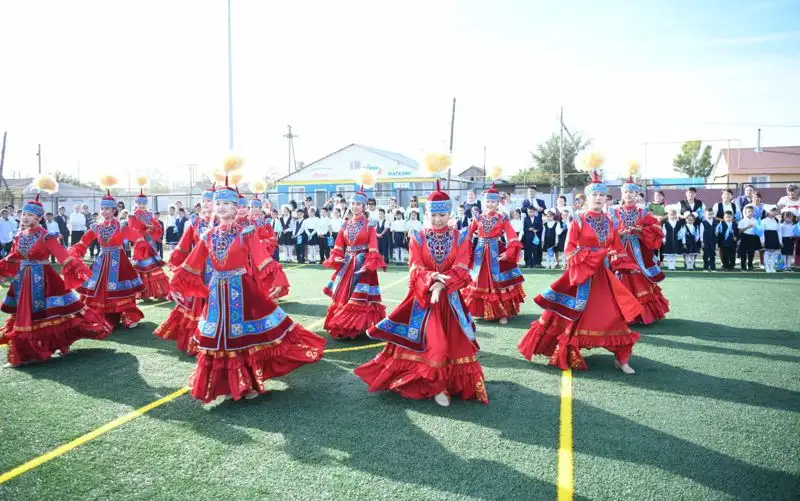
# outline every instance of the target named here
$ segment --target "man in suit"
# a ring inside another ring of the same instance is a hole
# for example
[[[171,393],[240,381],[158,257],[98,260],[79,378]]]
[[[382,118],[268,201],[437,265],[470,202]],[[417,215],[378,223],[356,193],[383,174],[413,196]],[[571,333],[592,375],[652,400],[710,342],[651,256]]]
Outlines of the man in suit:
[[[534,241],[541,241],[537,240],[539,228],[535,222],[535,210],[531,207],[529,207],[523,211],[525,214],[523,218],[523,231],[522,242],[524,254],[525,267],[530,268],[534,267],[537,245]],[[539,250],[539,261],[541,264],[541,253]]]
[[[527,190],[527,196],[522,205],[523,210],[526,211],[530,208],[534,211],[533,221],[537,232],[536,235],[538,240],[541,241],[542,236],[541,231],[543,227],[543,215],[546,205],[543,200],[537,198],[537,187],[534,185],[530,185]],[[536,247],[533,251],[533,262],[531,267],[542,268],[542,253],[540,248]]]
[[[62,243],[67,247],[70,243],[69,237],[70,233],[68,227],[68,218],[66,214],[66,209],[63,205],[58,208],[58,215],[54,219],[58,225],[59,231],[62,237]]]

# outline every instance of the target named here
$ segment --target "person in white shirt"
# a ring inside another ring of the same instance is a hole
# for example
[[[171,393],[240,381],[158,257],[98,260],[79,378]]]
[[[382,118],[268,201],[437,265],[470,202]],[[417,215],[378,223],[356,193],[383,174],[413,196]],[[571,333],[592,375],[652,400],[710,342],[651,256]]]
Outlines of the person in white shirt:
[[[422,223],[420,219],[418,211],[411,211],[409,215],[409,219],[406,225],[406,230],[409,234],[412,231],[418,231],[422,229]]]
[[[0,257],[5,257],[10,252],[12,247],[14,234],[16,233],[18,226],[17,221],[9,218],[9,212],[7,209],[3,209],[0,213]]]
[[[74,212],[70,215],[69,222],[69,228],[71,233],[70,240],[71,245],[77,244],[83,236],[87,228],[86,223],[86,219],[84,215],[81,211],[81,204],[77,204],[73,206]]]
[[[46,229],[49,234],[55,234],[59,235],[59,240],[64,246],[64,244],[61,240],[58,222],[54,218],[52,212],[46,212],[45,217],[44,224]],[[52,254],[50,257],[51,263],[55,263],[56,262],[55,258]]]
[[[164,222],[165,230],[165,238],[167,245],[174,249],[174,246],[177,245],[178,241],[175,222],[176,221],[177,209],[173,204],[168,207],[168,213],[166,217]]]
[[[795,217],[790,208],[787,207],[782,209],[781,213],[782,217],[782,222],[780,226],[780,234],[782,242],[782,248],[781,252],[784,264],[784,271],[791,272],[795,250],[795,239],[794,237]]]
[[[777,207],[780,211],[786,208],[790,209],[795,217],[800,217],[800,189],[797,184],[792,183],[787,186],[787,195],[780,198],[777,204]]]
[[[391,222],[390,229],[392,236],[392,248],[391,252],[396,263],[402,263],[404,255],[404,248],[407,243],[406,232],[406,222],[404,221],[403,212],[397,209],[394,216],[394,220]]]
[[[367,207],[368,215],[370,221],[378,221],[379,217],[378,218],[377,201],[373,198],[369,198],[367,203]]]
[[[306,234],[307,257],[308,263],[318,263],[320,254],[318,233],[320,225],[320,220],[317,216],[315,207],[311,206],[307,207],[308,217],[303,221],[302,230]]]
[[[742,219],[738,223],[738,227],[740,234],[740,240],[739,249],[742,271],[753,271],[753,261],[755,253],[760,247],[760,239],[756,232],[756,228],[758,221],[753,217],[754,211],[752,203],[744,207]]]
[[[320,262],[324,262],[330,255],[330,244],[329,239],[331,235],[331,229],[329,213],[327,208],[323,207],[320,210],[320,216],[318,219],[318,227],[317,231],[319,244],[319,256]]]
[[[762,246],[765,250],[763,260],[767,274],[776,272],[776,266],[781,254],[781,249],[782,245],[780,233],[780,225],[777,219],[779,213],[777,208],[772,208],[761,222],[763,231],[760,237]]]

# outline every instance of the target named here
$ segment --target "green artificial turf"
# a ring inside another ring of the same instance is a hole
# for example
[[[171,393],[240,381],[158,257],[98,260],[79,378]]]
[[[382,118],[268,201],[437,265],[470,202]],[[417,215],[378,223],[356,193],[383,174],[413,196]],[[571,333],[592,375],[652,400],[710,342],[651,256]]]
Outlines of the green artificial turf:
[[[442,408],[429,401],[409,401],[391,393],[369,394],[352,370],[378,353],[375,349],[327,354],[323,360],[271,383],[272,393],[251,401],[218,403],[204,406],[185,395],[1,486],[1,500],[170,499],[345,499],[350,500],[555,499],[561,374],[542,358],[530,364],[516,352],[516,343],[541,311],[528,300],[521,315],[505,326],[477,322],[490,405],[454,400],[452,407]],[[796,499],[800,488],[800,347],[797,302],[800,297],[800,274],[672,273],[662,285],[673,309],[664,322],[639,329],[644,334],[630,361],[638,374],[628,377],[613,369],[611,355],[598,349],[586,357],[590,371],[574,374],[575,499],[641,499]],[[170,312],[171,304],[144,303],[146,320],[133,331],[118,330],[105,341],[78,341],[69,356],[43,364],[0,370],[0,474],[183,386],[193,367],[192,360],[151,332]],[[327,270],[310,266],[287,269],[294,290],[282,306],[294,319],[319,331],[328,303],[319,291],[330,276]],[[395,266],[380,276],[389,309],[405,296],[407,268]],[[557,273],[538,271],[525,276],[529,299],[557,277]],[[349,342],[329,341],[328,349],[371,344],[367,338]]]

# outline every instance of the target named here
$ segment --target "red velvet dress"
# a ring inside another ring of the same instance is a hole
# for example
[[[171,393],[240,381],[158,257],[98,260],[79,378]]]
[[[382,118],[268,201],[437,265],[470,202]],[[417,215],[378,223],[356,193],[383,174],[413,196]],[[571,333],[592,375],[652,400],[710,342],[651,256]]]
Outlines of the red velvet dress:
[[[57,349],[66,355],[71,344],[80,338],[103,339],[111,333],[112,327],[102,316],[86,306],[72,289],[82,282],[90,273],[89,269],[78,259],[69,255],[65,248],[60,244],[58,234],[49,234],[43,227],[17,232],[10,254],[0,261],[0,275],[13,278],[7,295],[0,309],[10,315],[0,330],[0,344],[9,344],[8,361],[12,366],[34,360],[44,361],[50,358]],[[48,261],[52,254],[62,266],[63,279]]]
[[[627,324],[641,314],[642,308],[635,298],[607,266],[606,262],[618,272],[627,272],[636,269],[635,265],[626,259],[617,233],[607,215],[601,213],[587,212],[576,215],[570,226],[566,248],[567,270],[547,290],[536,297],[535,302],[546,311],[533,324],[517,346],[523,356],[530,360],[536,353],[550,357],[550,364],[565,369],[569,368],[587,370],[586,364],[580,352],[581,348],[603,347],[614,353],[619,363],[626,363],[631,354],[633,346],[639,338],[639,333],[630,330]]]
[[[525,295],[522,285],[524,279],[517,265],[522,246],[507,217],[499,212],[486,212],[475,219],[469,228],[467,240],[471,242],[474,235],[477,231],[478,241],[473,253],[471,274],[473,281],[465,290],[464,297],[470,313],[474,316],[488,320],[497,320],[514,316],[518,314]],[[500,261],[499,255],[506,253],[506,260]],[[499,240],[505,234],[506,245]]]
[[[143,239],[135,243],[133,250],[133,266],[140,276],[144,285],[144,290],[139,294],[138,298],[145,298],[166,299],[169,293],[169,280],[163,270],[164,262],[160,257],[158,252],[157,243],[161,241],[162,235],[162,227],[150,211],[136,209],[128,219],[128,225],[142,235]]]
[[[123,240],[136,243],[144,241],[142,236],[129,225],[123,225],[115,218],[108,221],[92,224],[81,240],[70,248],[70,254],[81,259],[92,241],[97,240],[101,250],[100,255],[93,261],[91,278],[76,289],[83,297],[84,302],[91,308],[105,315],[106,319],[113,324],[120,322],[127,327],[142,320],[145,316],[136,306],[136,295],[145,288],[140,277],[123,251]]]
[[[198,324],[196,335],[198,346],[196,368],[190,380],[193,397],[207,403],[221,396],[229,395],[238,400],[253,390],[264,394],[266,380],[284,375],[301,366],[318,361],[323,355],[325,340],[296,323],[273,301],[268,298],[264,282],[270,280],[274,285],[287,286],[285,279],[269,277],[279,269],[259,241],[253,226],[244,227],[235,223],[216,227],[207,231],[173,277],[171,284],[173,291],[183,296],[206,298],[206,307]],[[204,269],[210,261],[212,272],[207,286],[204,282]]]
[[[349,219],[338,233],[334,248],[323,265],[336,270],[331,279],[323,290],[332,300],[325,319],[324,327],[335,338],[355,338],[385,317],[385,307],[381,302],[381,298],[377,270],[386,270],[386,265],[378,249],[376,232],[363,215]],[[343,258],[343,262],[336,261]]]
[[[194,335],[197,329],[197,325],[205,306],[204,298],[188,297],[184,298],[174,298],[177,307],[171,311],[168,317],[153,333],[164,340],[175,340],[178,349],[190,355],[196,354],[197,348],[197,342]],[[218,219],[200,216],[193,219],[190,224],[185,226],[180,240],[170,256],[169,263],[170,268],[174,270],[182,264],[200,238],[210,227],[218,224]],[[210,266],[206,265],[204,281],[207,285],[210,274]]]
[[[409,243],[410,261],[409,292],[405,299],[389,316],[367,331],[369,336],[389,342],[377,357],[356,369],[354,373],[369,385],[369,391],[392,390],[406,398],[425,399],[446,391],[463,399],[475,399],[488,403],[482,368],[476,357],[479,348],[475,336],[474,324],[459,291],[470,282],[469,270],[470,244],[465,234],[451,228],[436,230],[427,228],[413,233]],[[430,288],[434,284],[433,275],[438,272],[449,276],[438,302],[432,304]]]
[[[620,274],[619,278],[642,305],[643,311],[634,321],[646,324],[650,324],[665,317],[669,309],[669,304],[658,285],[665,277],[659,265],[656,254],[662,243],[663,233],[660,221],[644,210],[634,206],[613,207],[609,214],[614,225],[618,232],[636,226],[641,228],[640,232],[627,233],[620,236],[622,243],[629,258],[633,260],[638,268],[637,272]]]

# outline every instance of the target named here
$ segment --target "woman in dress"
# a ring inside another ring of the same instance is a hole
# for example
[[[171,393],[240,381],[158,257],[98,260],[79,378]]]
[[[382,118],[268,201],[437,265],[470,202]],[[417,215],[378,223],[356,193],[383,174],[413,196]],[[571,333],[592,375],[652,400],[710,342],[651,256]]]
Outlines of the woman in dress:
[[[215,211],[220,223],[207,231],[175,274],[171,282],[172,292],[180,297],[194,297],[206,300],[206,306],[197,329],[198,350],[195,369],[190,381],[193,397],[205,403],[224,397],[236,400],[254,398],[267,391],[265,384],[270,379],[284,375],[303,365],[318,361],[323,355],[325,340],[295,322],[273,301],[288,284],[272,281],[269,291],[265,287],[277,267],[262,245],[252,225],[244,226],[236,222],[238,195],[225,185],[214,193]],[[204,279],[206,264],[212,269],[207,285]]]
[[[59,233],[49,233],[39,224],[45,210],[37,198],[24,204],[20,220],[21,228],[14,237],[10,253],[0,261],[0,276],[13,277],[6,297],[0,309],[9,315],[0,329],[0,344],[8,344],[7,366],[18,366],[27,362],[46,361],[58,350],[63,355],[68,353],[71,344],[81,338],[102,339],[111,333],[112,327],[103,317],[85,305],[73,289],[90,275],[89,269],[78,259],[69,255],[59,241],[61,237]],[[40,176],[34,183],[42,191],[55,192],[58,188],[55,179],[49,176]],[[52,255],[62,266],[60,275],[48,260]]]
[[[91,243],[97,239],[101,249],[99,256],[93,261],[91,277],[76,289],[89,307],[102,314],[113,326],[119,323],[128,328],[135,328],[144,317],[143,313],[137,308],[136,301],[137,295],[145,289],[142,280],[123,251],[123,241],[127,240],[136,244],[147,244],[143,236],[129,225],[123,225],[113,216],[117,206],[115,200],[109,193],[100,201],[102,222],[92,224],[79,242],[71,246],[69,250],[70,254],[81,259]],[[104,183],[110,186],[117,183],[115,179],[106,175]]]
[[[642,307],[624,284],[615,277],[614,272],[638,271],[638,267],[625,259],[625,251],[620,242],[619,236],[608,216],[602,213],[608,189],[593,170],[591,183],[586,188],[588,211],[576,215],[570,226],[566,250],[567,268],[564,274],[534,300],[545,311],[532,325],[518,345],[519,350],[529,361],[536,353],[550,357],[550,364],[565,370],[569,368],[586,370],[587,366],[580,352],[582,348],[603,347],[615,354],[615,366],[627,374],[635,373],[628,362],[634,345],[639,338],[639,333],[631,331],[627,325],[642,316]]]
[[[176,308],[171,311],[169,317],[153,332],[156,336],[166,340],[175,340],[179,350],[193,356],[197,350],[197,342],[195,336],[198,322],[205,307],[205,301],[201,298],[189,297],[176,300]],[[213,185],[201,194],[201,215],[193,219],[190,224],[185,225],[181,238],[170,256],[169,265],[173,271],[180,267],[204,234],[211,228],[217,225],[218,221],[214,215],[214,208],[213,197],[215,190]],[[206,266],[204,277],[204,283],[208,283],[210,276],[210,267]]]
[[[507,216],[498,212],[499,194],[493,185],[484,194],[483,213],[473,221],[468,230],[468,240],[472,240],[473,235],[477,234],[478,239],[474,249],[471,274],[474,282],[469,285],[465,292],[465,300],[472,315],[487,320],[498,320],[502,324],[506,324],[508,318],[518,314],[525,295],[522,285],[524,279],[517,265],[522,246]],[[505,235],[505,243],[500,240]]]
[[[650,324],[665,317],[669,309],[669,305],[658,284],[666,277],[659,265],[657,254],[662,245],[663,233],[660,221],[646,210],[636,207],[636,200],[639,188],[631,175],[622,186],[622,205],[609,209],[609,216],[627,254],[635,263],[638,268],[637,272],[621,274],[619,278],[642,306],[642,313],[634,321],[646,324]]]
[[[139,294],[138,299],[166,299],[169,293],[169,281],[163,270],[165,263],[159,254],[157,243],[161,241],[163,230],[155,217],[147,208],[148,200],[141,188],[140,193],[135,200],[136,207],[133,213],[128,218],[128,226],[143,236],[143,240],[136,242],[133,247],[133,267],[139,274],[145,289]],[[147,183],[147,178],[142,176],[137,180],[141,187]]]
[[[470,245],[465,233],[449,226],[452,203],[447,194],[441,191],[437,179],[436,190],[428,198],[426,203],[431,225],[410,234],[410,263],[409,292],[404,301],[386,318],[368,330],[368,336],[389,341],[378,357],[356,369],[354,373],[369,385],[369,391],[392,390],[406,398],[419,399],[433,398],[438,405],[449,406],[451,395],[459,395],[463,399],[476,399],[485,404],[489,403],[482,368],[476,357],[479,348],[475,336],[475,327],[459,292],[470,281],[469,268]]]
[[[249,217],[248,222],[255,227],[256,234],[271,261],[268,264],[272,265],[274,270],[271,274],[266,285],[267,290],[271,289],[272,281],[276,281],[286,286],[281,287],[281,291],[278,297],[283,297],[289,294],[290,290],[288,279],[285,275],[282,265],[274,259],[275,250],[278,245],[278,240],[274,229],[273,229],[271,220],[267,219],[262,209],[264,205],[256,193],[266,191],[266,184],[262,181],[257,181],[250,186],[254,192],[253,197],[249,202]]]
[[[362,188],[352,198],[350,208],[352,216],[343,226],[337,237],[330,256],[322,265],[336,270],[323,291],[332,301],[325,318],[324,326],[335,339],[353,339],[385,317],[385,307],[382,303],[377,271],[386,269],[386,265],[379,251],[375,229],[363,213],[368,199]]]

